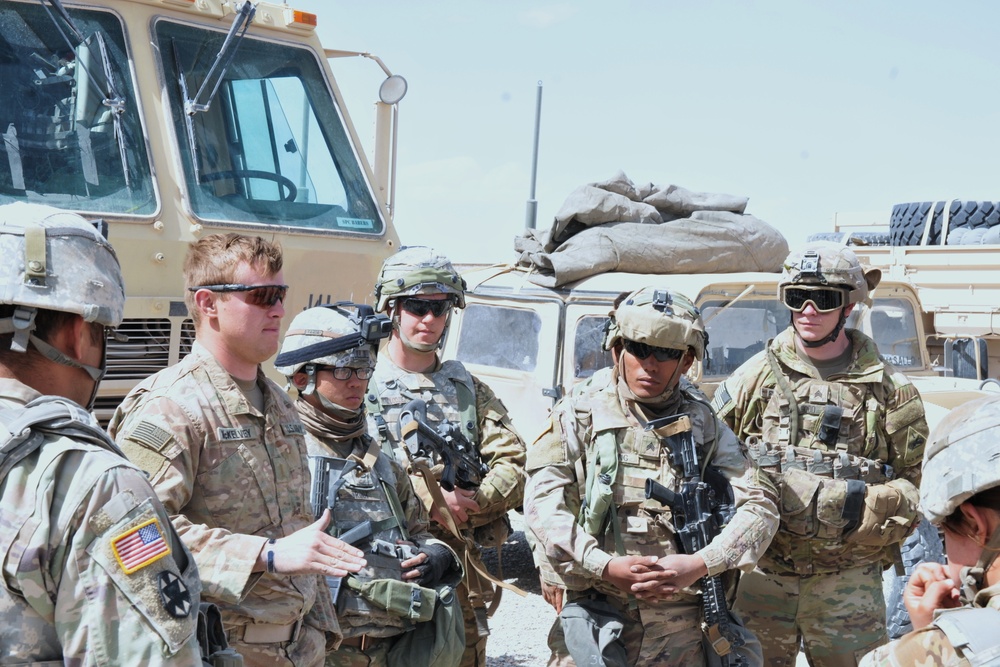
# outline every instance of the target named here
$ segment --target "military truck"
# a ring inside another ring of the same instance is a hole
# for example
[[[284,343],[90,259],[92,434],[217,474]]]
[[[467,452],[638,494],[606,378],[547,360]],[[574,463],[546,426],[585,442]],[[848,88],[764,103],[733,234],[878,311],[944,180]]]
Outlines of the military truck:
[[[285,307],[290,313],[331,299],[366,298],[382,261],[399,243],[392,225],[393,112],[406,83],[392,75],[383,86],[373,170],[362,150],[327,57],[369,55],[323,49],[315,33],[317,17],[282,4],[236,0],[134,0],[40,1],[0,0],[0,127],[4,149],[0,154],[0,203],[28,200],[71,210],[102,223],[122,262],[128,297],[121,332],[128,338],[110,342],[108,371],[97,402],[98,417],[106,417],[135,382],[177,361],[190,348],[193,331],[183,300],[182,263],[188,244],[208,233],[236,231],[279,240],[285,252],[285,280],[291,287]]]

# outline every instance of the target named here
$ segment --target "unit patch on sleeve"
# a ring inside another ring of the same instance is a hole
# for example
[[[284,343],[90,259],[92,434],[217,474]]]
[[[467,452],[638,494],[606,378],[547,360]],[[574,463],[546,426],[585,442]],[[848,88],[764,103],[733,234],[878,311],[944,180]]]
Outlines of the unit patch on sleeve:
[[[131,574],[154,562],[170,553],[170,549],[159,526],[157,519],[154,518],[129,530],[112,539],[111,544],[114,555],[126,574]]]

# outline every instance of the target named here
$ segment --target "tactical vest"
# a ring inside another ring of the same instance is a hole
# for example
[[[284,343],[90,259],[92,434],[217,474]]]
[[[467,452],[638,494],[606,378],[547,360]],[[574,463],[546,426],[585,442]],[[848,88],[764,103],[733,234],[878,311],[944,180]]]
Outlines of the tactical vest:
[[[945,610],[931,622],[942,631],[954,648],[958,650],[971,667],[986,667],[1000,663],[1000,610],[989,608],[968,608]]]

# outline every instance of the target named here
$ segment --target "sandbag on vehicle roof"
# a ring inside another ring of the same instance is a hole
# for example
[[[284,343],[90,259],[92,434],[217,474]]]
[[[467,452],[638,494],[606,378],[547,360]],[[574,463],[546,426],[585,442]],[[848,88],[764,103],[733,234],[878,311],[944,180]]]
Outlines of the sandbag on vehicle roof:
[[[754,271],[777,272],[789,251],[788,244],[781,233],[760,219],[744,213],[748,198],[729,195],[693,192],[674,185],[659,187],[650,184],[637,187],[621,171],[611,180],[581,187],[571,193],[557,215],[550,231],[526,230],[525,235],[515,239],[515,249],[520,255],[517,263],[537,270],[529,279],[543,286],[554,287],[604,272],[624,272],[662,274]]]

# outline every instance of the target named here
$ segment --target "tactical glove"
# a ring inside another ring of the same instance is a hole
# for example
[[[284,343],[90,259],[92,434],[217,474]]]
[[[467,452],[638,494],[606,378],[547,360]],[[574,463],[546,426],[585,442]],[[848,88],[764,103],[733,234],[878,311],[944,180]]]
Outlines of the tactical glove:
[[[456,567],[454,554],[448,547],[440,543],[426,543],[418,549],[417,553],[427,554],[427,559],[415,568],[421,575],[413,581],[423,587],[431,588],[437,585],[448,571]]]

